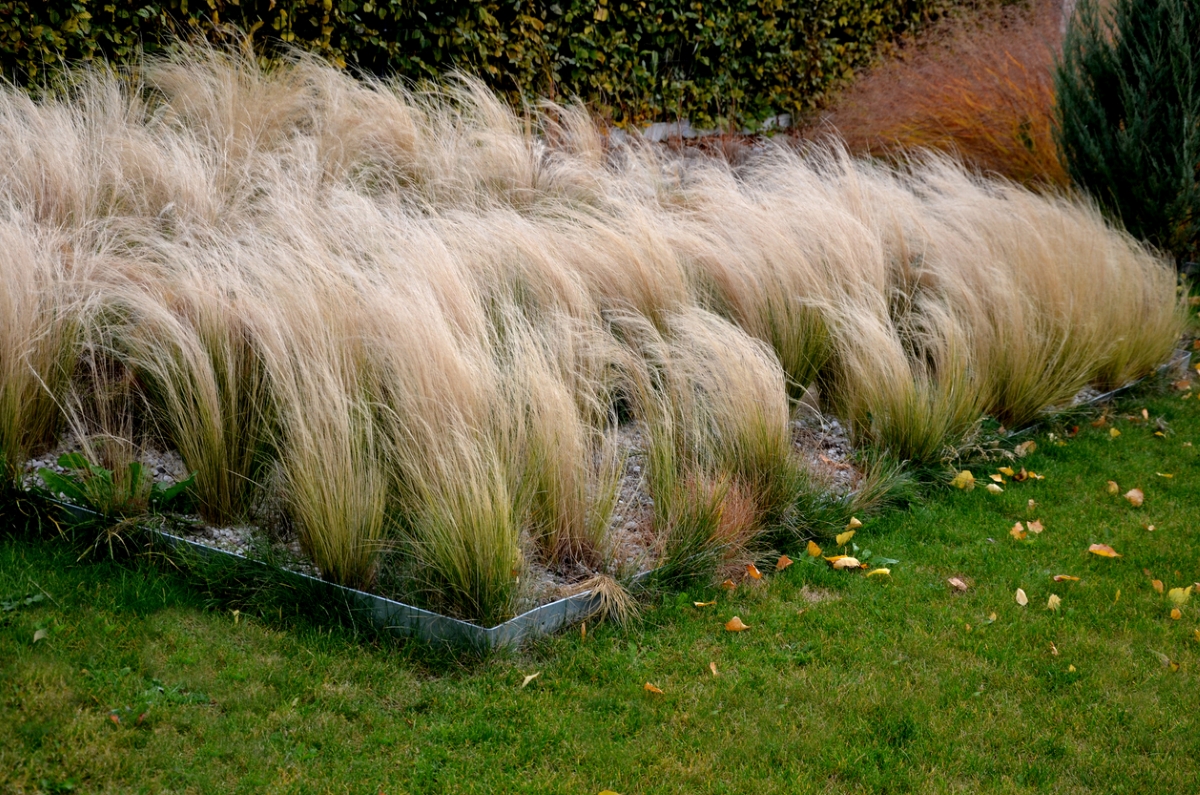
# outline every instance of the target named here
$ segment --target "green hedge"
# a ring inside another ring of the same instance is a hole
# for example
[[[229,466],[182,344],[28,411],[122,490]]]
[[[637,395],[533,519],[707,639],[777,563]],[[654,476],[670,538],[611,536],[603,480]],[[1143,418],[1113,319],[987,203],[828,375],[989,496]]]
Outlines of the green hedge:
[[[375,74],[398,74],[410,79],[435,78],[455,68],[479,75],[515,103],[542,97],[581,97],[597,112],[623,124],[687,115],[697,125],[752,123],[778,113],[798,113],[814,106],[835,84],[868,60],[876,45],[947,9],[955,0],[560,0],[556,2],[432,0],[0,0],[0,61],[7,77],[34,88],[61,64],[102,58],[129,63],[140,52],[157,53],[182,36],[221,39],[233,28],[247,32],[265,59],[279,55],[281,43],[321,54],[333,62]]]

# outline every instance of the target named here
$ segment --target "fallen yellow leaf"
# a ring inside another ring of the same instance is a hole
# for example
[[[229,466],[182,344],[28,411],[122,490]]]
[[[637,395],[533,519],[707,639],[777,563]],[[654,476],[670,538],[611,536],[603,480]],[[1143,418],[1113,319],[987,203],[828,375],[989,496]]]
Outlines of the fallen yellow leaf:
[[[990,483],[986,485],[986,490],[994,494],[998,494],[1003,492],[1002,487],[994,483]]]
[[[725,624],[725,630],[732,632],[741,632],[749,629],[750,627],[741,620],[739,616],[735,616]]]
[[[619,794],[611,790],[604,790],[597,794],[599,795],[619,795]]]
[[[950,485],[963,490],[968,491],[972,490],[975,485],[975,478],[969,470],[962,470],[952,479]]]
[[[1180,620],[1182,616],[1182,613],[1179,608],[1172,608],[1170,613],[1170,617],[1174,620]]]
[[[999,474],[990,474],[989,477],[992,480],[997,483],[1005,483],[1003,476]]]
[[[822,552],[821,548],[817,545],[814,541],[810,540],[807,545],[807,554],[812,557],[820,556]]]
[[[1196,629],[1195,631],[1194,629],[1194,639],[1198,642],[1200,642],[1200,629]]]
[[[1110,437],[1115,438],[1121,436],[1121,431],[1116,428],[1110,428]]]
[[[659,688],[648,681],[644,685],[643,689],[647,692],[654,694],[662,695],[663,691]]]
[[[1115,481],[1109,480],[1106,487],[1108,494],[1112,495],[1116,495],[1119,491],[1119,486]]]
[[[1089,546],[1088,551],[1098,556],[1112,558],[1121,557],[1121,554],[1116,552],[1112,547],[1104,544],[1093,544]]]
[[[1010,534],[1014,539],[1021,540],[1026,539],[1027,534],[1022,523],[1018,521],[1010,530]]]
[[[1053,576],[1053,582],[1075,581],[1079,581],[1080,578],[1075,576],[1069,575],[1060,574]]]
[[[998,470],[1001,474],[1013,477],[1015,473],[1011,467],[1000,467]]]
[[[837,570],[854,569],[860,568],[861,564],[859,560],[853,557],[848,556],[844,556],[832,562],[833,568]]]
[[[748,576],[756,580],[762,580],[762,574],[753,563],[751,563],[746,565],[745,569]]]
[[[890,569],[886,568],[876,568],[876,569],[869,571],[866,576],[868,577],[879,576],[890,576]]]
[[[1162,581],[1157,579],[1153,579],[1151,584],[1155,591],[1161,594],[1164,592],[1164,585]]]
[[[1134,507],[1140,507],[1144,501],[1144,493],[1139,489],[1135,488],[1127,492],[1123,495],[1125,499],[1129,501]]]
[[[1036,441],[1030,440],[1017,445],[1014,449],[1014,453],[1019,457],[1023,457],[1037,449]]]
[[[783,570],[794,563],[789,557],[785,555],[781,555],[777,562],[775,567],[777,571]]]
[[[709,670],[710,670],[713,677],[718,677],[718,672],[716,667],[715,662],[710,662],[709,666]]]
[[[989,614],[988,619],[989,623],[994,623],[997,619],[997,613],[993,612]]]
[[[736,583],[730,579],[726,579],[721,583],[721,587],[727,591],[731,591],[737,587]]]
[[[1051,594],[1048,600],[1047,606],[1048,610],[1057,611],[1061,604],[1061,598],[1055,594]]]
[[[1148,409],[1144,408],[1141,411],[1142,419],[1148,421],[1149,417],[1149,414]]]
[[[700,608],[711,606],[713,606],[718,602],[715,600],[706,602],[696,601],[693,603],[695,607]]]
[[[951,587],[960,592],[967,592],[969,585],[959,577],[953,577],[946,580]]]
[[[1170,479],[1174,477],[1174,475],[1170,473],[1156,473],[1156,475],[1163,478]]]
[[[1186,588],[1173,588],[1168,593],[1168,597],[1171,602],[1177,605],[1183,605],[1187,603],[1193,590],[1193,585]]]
[[[1032,521],[1027,523],[1027,527],[1028,531],[1036,534],[1040,534],[1044,530],[1044,526],[1042,524],[1039,520]]]
[[[1068,672],[1072,673],[1076,671],[1076,667],[1072,664],[1068,666]]]
[[[862,522],[855,517],[852,516],[846,525],[845,530],[855,530],[863,526]]]
[[[1026,594],[1023,589],[1019,588],[1015,592],[1015,600],[1017,604],[1023,607],[1028,605],[1028,598]]]
[[[1121,594],[1121,589],[1118,588],[1115,593],[1114,600],[1114,604],[1115,604],[1119,601]]]
[[[540,676],[540,672],[535,672],[535,673],[525,676],[520,687],[522,689],[524,688],[534,680]]]
[[[824,559],[831,564],[848,556],[840,554],[838,555],[830,556],[826,556]]]
[[[848,530],[836,536],[836,544],[839,546],[843,546],[855,535],[856,531],[854,530]]]

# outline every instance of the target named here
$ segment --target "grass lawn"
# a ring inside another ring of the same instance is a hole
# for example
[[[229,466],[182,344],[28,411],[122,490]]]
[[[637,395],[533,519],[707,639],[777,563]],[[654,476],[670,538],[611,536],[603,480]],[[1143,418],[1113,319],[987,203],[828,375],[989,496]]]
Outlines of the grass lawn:
[[[1200,686],[1200,597],[1193,596],[1177,621],[1153,578],[1172,588],[1200,581],[1199,502],[1200,401],[1162,390],[1126,399],[1114,409],[1119,437],[1083,419],[1079,434],[1060,447],[1042,432],[1035,452],[1021,462],[1046,478],[1005,484],[1002,495],[983,490],[988,470],[975,466],[975,491],[937,490],[918,505],[867,522],[855,541],[898,562],[887,579],[835,571],[790,549],[797,563],[758,587],[662,596],[633,628],[592,626],[480,661],[319,626],[302,618],[234,612],[161,564],[83,560],[68,545],[8,536],[0,544],[0,655],[0,792],[111,792],[598,793],[977,792],[1194,792],[1200,777]],[[1040,518],[1046,531],[1021,542],[1008,533],[1015,521]],[[1105,489],[1108,480],[1146,493],[1140,509]],[[1123,555],[1109,560],[1086,552],[1091,543],[1109,544]],[[751,627],[738,634],[722,627],[735,614]],[[971,586],[961,594],[946,583],[953,576]],[[1158,416],[1170,426],[1165,437],[1154,436]],[[1060,610],[1046,609],[1051,593],[1062,598]],[[1026,608],[1013,599],[1018,587],[1029,595]],[[1129,422],[1144,406],[1152,421]],[[1056,583],[1056,573],[1081,579]]]

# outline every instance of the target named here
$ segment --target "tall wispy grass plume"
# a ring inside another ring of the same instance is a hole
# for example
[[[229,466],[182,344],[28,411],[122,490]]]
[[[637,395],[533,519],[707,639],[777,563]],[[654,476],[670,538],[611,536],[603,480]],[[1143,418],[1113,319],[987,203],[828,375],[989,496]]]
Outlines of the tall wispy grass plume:
[[[307,57],[267,74],[240,55],[192,49],[143,67],[140,82],[84,74],[62,98],[33,102],[11,88],[0,92],[0,448],[11,481],[31,451],[53,442],[65,423],[98,429],[105,384],[89,350],[116,368],[133,421],[108,427],[132,451],[148,437],[176,448],[195,477],[199,508],[210,522],[243,522],[262,501],[279,507],[322,576],[351,585],[400,584],[404,596],[472,620],[497,621],[518,609],[535,566],[585,578],[616,575],[612,517],[623,470],[619,425],[635,422],[642,435],[658,557],[683,579],[752,555],[757,546],[847,507],[814,504],[789,431],[792,408],[807,393],[851,426],[856,444],[896,459],[934,465],[968,438],[983,412],[1019,425],[1091,384],[1112,385],[1146,374],[1169,355],[1182,322],[1171,269],[1078,202],[971,175],[949,159],[927,156],[887,166],[853,159],[838,145],[752,151],[739,166],[611,139],[578,108],[551,107],[519,116],[466,77],[420,92],[385,82],[360,82]]]

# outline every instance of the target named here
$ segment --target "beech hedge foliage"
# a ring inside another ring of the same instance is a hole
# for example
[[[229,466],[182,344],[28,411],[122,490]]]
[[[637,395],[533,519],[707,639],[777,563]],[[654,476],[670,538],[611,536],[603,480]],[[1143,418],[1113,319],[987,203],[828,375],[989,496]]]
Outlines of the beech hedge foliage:
[[[290,47],[317,53],[339,65],[376,75],[397,75],[414,80],[439,77],[456,68],[480,77],[516,104],[542,97],[583,99],[597,113],[623,124],[687,115],[698,126],[749,125],[783,112],[795,114],[810,108],[855,68],[867,62],[876,45],[945,12],[956,0],[556,0],[506,0],[28,0],[0,0],[0,66],[7,78],[37,90],[63,65],[102,59],[119,64],[135,64],[140,52],[160,53],[179,40],[200,37],[215,41],[241,36],[266,60],[280,57]]]

